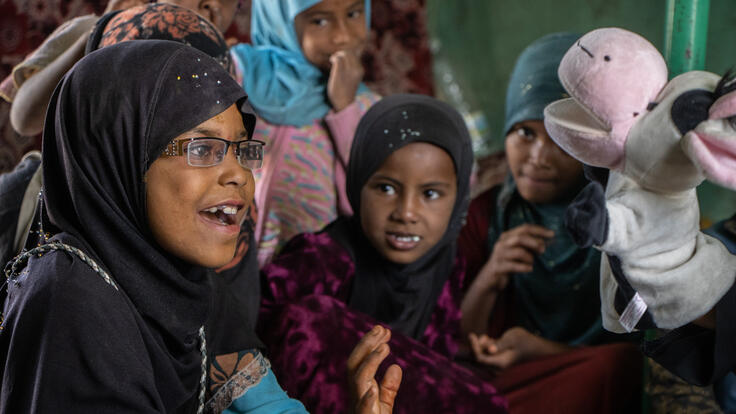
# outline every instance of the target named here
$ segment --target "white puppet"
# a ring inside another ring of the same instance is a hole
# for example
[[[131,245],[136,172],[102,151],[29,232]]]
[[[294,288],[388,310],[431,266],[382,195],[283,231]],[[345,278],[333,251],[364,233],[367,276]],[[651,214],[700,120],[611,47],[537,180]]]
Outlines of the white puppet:
[[[551,104],[545,109],[545,125],[552,139],[572,156],[586,164],[611,170],[604,193],[601,184],[592,183],[582,191],[568,211],[568,228],[580,245],[593,245],[604,253],[601,268],[601,295],[603,326],[614,333],[647,327],[676,328],[702,316],[713,307],[733,284],[736,276],[736,260],[718,240],[699,232],[699,209],[695,187],[706,179],[732,189],[736,188],[736,131],[732,122],[736,113],[736,86],[729,78],[702,71],[687,72],[667,82],[667,68],[662,56],[647,40],[634,33],[619,28],[604,28],[587,33],[566,53],[559,67],[560,80],[571,97]]]

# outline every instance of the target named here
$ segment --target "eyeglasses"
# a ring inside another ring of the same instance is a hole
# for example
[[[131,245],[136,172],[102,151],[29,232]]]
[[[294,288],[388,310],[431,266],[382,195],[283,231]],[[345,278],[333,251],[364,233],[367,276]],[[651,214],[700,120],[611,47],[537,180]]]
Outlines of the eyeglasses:
[[[263,147],[265,143],[261,141],[248,139],[239,141],[230,141],[222,138],[214,137],[198,137],[194,138],[172,141],[164,150],[164,154],[168,156],[179,156],[186,155],[188,165],[199,167],[208,167],[220,164],[224,159],[230,146],[232,145],[237,159],[241,166],[248,169],[256,169],[262,166],[264,152]]]

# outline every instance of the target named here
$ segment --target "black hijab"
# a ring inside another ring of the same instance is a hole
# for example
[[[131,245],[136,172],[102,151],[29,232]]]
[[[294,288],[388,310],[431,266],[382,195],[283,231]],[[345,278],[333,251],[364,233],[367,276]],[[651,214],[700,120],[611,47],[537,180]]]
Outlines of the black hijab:
[[[428,96],[409,94],[397,94],[384,98],[370,109],[360,120],[352,146],[347,175],[347,194],[354,213],[353,218],[340,218],[326,229],[330,235],[348,250],[356,265],[356,272],[349,300],[350,306],[374,317],[402,333],[417,339],[421,338],[428,324],[441,289],[452,271],[456,254],[456,240],[464,221],[470,198],[469,181],[473,158],[470,138],[462,117],[451,106]],[[364,235],[360,223],[360,196],[363,186],[390,154],[408,144],[416,142],[430,143],[444,149],[453,160],[457,177],[457,195],[447,229],[439,242],[415,262],[405,265],[391,263],[376,252]]]
[[[144,5],[111,12],[100,18],[89,37],[86,54],[100,48],[131,40],[170,40],[186,44],[206,53],[231,73],[232,68],[228,46],[217,28],[195,12],[180,6],[164,3],[150,3]],[[258,277],[257,251],[254,230],[256,221],[254,211],[249,211],[242,226],[238,242],[238,252],[232,262],[218,270],[219,276],[214,278],[216,291],[213,296],[218,298],[213,304],[216,308],[209,318],[215,326],[223,319],[239,320],[239,329],[229,332],[219,329],[209,331],[210,335],[217,335],[217,340],[212,343],[211,351],[218,355],[241,351],[244,344],[248,344],[252,348],[264,348],[254,333],[260,299],[260,281]],[[255,202],[248,208],[255,209]]]
[[[145,173],[173,138],[222,112],[234,103],[238,104],[247,130],[251,135],[256,118],[245,101],[245,93],[221,66],[206,54],[194,48],[172,41],[146,40],[126,42],[104,48],[85,57],[63,78],[50,101],[43,138],[44,189],[44,205],[48,218],[46,226],[62,232],[56,239],[80,248],[95,259],[112,277],[145,322],[146,332],[157,346],[149,348],[151,361],[163,360],[172,361],[179,378],[168,378],[159,389],[195,391],[198,387],[201,361],[197,336],[198,328],[206,323],[208,331],[238,333],[242,311],[231,318],[212,318],[213,314],[238,304],[223,303],[237,298],[233,294],[221,301],[213,293],[221,290],[212,270],[194,267],[163,250],[154,240],[147,221]],[[252,348],[257,339],[251,332],[238,337],[243,343],[240,349]],[[95,339],[76,338],[79,347],[95,347]],[[231,342],[225,346],[231,348],[237,345]]]

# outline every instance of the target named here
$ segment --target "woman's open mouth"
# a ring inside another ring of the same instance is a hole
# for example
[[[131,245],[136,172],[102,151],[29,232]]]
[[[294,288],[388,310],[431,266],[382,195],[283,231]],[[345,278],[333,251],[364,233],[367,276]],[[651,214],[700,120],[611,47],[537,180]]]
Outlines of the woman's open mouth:
[[[213,224],[219,227],[223,227],[227,228],[231,226],[239,232],[240,225],[238,217],[238,211],[243,207],[236,205],[232,205],[224,204],[222,205],[214,206],[200,211],[199,214],[206,222]]]

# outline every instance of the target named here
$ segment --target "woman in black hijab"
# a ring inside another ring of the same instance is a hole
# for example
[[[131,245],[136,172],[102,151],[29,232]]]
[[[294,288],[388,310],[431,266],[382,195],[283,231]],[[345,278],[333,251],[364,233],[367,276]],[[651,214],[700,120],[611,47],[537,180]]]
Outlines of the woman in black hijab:
[[[304,412],[302,405],[286,396],[276,382],[256,336],[248,328],[248,316],[237,299],[237,291],[222,296],[224,286],[212,269],[228,263],[236,253],[237,241],[254,188],[251,168],[258,168],[263,146],[249,139],[256,121],[242,90],[221,66],[206,54],[177,42],[151,40],[126,42],[101,49],[82,59],[62,80],[52,96],[44,132],[44,230],[55,233],[45,244],[23,255],[7,269],[8,282],[0,338],[2,385],[0,412],[204,412],[259,412]],[[387,340],[381,335],[371,335],[356,348],[356,355],[364,356]],[[375,355],[357,377],[364,381],[375,372]],[[364,407],[377,400],[375,394],[362,392]],[[248,289],[232,274],[231,289]],[[389,384],[395,392],[399,382]]]

